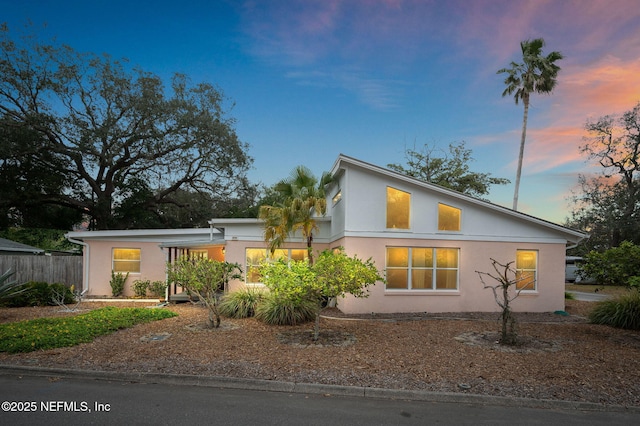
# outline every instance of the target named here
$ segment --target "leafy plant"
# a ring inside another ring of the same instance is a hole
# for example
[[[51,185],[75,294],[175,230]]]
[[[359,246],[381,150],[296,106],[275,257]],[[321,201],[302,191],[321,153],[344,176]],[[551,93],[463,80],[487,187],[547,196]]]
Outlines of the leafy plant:
[[[309,298],[303,298],[287,297],[282,295],[278,296],[273,293],[266,293],[264,299],[256,306],[255,317],[266,324],[273,325],[295,325],[312,321],[316,316],[318,309],[316,301]]]
[[[591,323],[612,326],[618,328],[636,330],[640,330],[640,290],[634,289],[627,294],[620,296],[614,299],[599,302],[589,315],[589,319]]]
[[[208,319],[207,326],[218,328],[221,321],[218,307],[220,294],[229,280],[242,278],[240,265],[235,263],[223,262],[212,259],[190,259],[187,257],[181,257],[176,262],[168,264],[168,270],[169,280],[176,283],[184,288],[190,293],[198,297],[199,301],[205,304],[208,310]]]
[[[11,276],[15,273],[13,271],[9,270],[0,275],[0,305],[15,297],[24,291],[24,288],[17,281],[11,280]]]
[[[56,300],[66,303],[73,303],[75,299],[74,295],[68,287],[60,283],[54,283],[50,284],[46,282],[33,281],[18,285],[19,293],[4,301],[2,305],[9,307],[42,306],[52,306],[56,304]]]
[[[245,288],[225,295],[222,299],[219,306],[220,314],[232,318],[246,318],[254,316],[256,311],[257,306],[263,302],[265,297],[265,291],[252,288]]]
[[[125,308],[107,307],[71,317],[43,318],[13,323],[0,324],[0,352],[6,352],[15,353],[71,346],[92,341],[96,337],[138,324],[172,317],[178,315],[172,311],[161,309]]]
[[[123,293],[126,281],[129,275],[128,271],[126,274],[118,273],[112,271],[111,276],[110,284],[112,291],[112,295],[115,297],[121,296]]]
[[[639,281],[633,277],[640,277],[640,247],[628,241],[624,241],[619,246],[600,252],[592,251],[585,256],[583,262],[577,272],[580,277],[592,277],[597,282],[602,285],[625,286],[630,287]]]
[[[135,280],[133,283],[132,288],[135,296],[140,297],[145,297],[148,289],[150,288],[150,284],[151,284],[150,280]]]
[[[161,298],[165,297],[166,293],[166,290],[168,286],[167,282],[163,281],[152,281],[149,285],[149,291],[153,296]]]

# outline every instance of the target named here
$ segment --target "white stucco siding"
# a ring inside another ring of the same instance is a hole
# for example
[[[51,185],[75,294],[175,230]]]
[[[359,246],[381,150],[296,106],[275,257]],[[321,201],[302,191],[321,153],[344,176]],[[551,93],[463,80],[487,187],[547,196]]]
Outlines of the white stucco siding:
[[[513,304],[513,311],[546,312],[564,309],[564,245],[558,244],[510,243],[465,241],[355,238],[344,238],[342,244],[350,256],[356,253],[362,258],[372,257],[382,275],[385,277],[386,247],[447,247],[459,249],[459,264],[458,289],[446,291],[420,290],[387,290],[382,282],[369,288],[369,297],[365,299],[358,299],[349,296],[338,300],[338,308],[347,313],[365,313],[376,312],[383,313],[406,312],[454,312],[469,311],[488,312],[499,311],[491,289],[484,289],[476,271],[493,272],[490,257],[504,263],[515,260],[517,249],[538,251],[538,274],[536,291],[521,294]]]

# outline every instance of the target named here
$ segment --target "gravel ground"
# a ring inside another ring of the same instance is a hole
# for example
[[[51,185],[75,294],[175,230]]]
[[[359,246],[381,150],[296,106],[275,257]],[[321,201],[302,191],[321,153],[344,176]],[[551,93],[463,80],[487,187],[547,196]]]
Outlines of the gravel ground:
[[[505,347],[496,343],[500,326],[497,313],[433,314],[346,316],[335,310],[326,310],[321,321],[320,341],[314,345],[310,340],[312,325],[272,327],[251,319],[224,319],[219,329],[205,329],[206,311],[202,307],[189,304],[174,305],[164,308],[178,312],[178,317],[141,325],[98,338],[94,342],[71,347],[21,354],[0,353],[0,364],[91,370],[163,373],[218,376],[354,386],[452,392],[558,400],[593,402],[607,405],[640,406],[640,333],[588,324],[585,317],[593,306],[590,302],[567,301],[567,312],[571,315],[518,313],[520,346]],[[57,307],[0,309],[0,323],[45,316],[66,315]],[[94,309],[106,303],[82,303],[81,308]]]

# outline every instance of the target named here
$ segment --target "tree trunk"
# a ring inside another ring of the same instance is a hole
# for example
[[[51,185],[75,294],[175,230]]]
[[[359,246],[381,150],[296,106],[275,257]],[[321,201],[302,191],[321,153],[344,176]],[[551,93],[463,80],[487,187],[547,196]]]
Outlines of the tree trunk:
[[[518,198],[521,176],[524,151],[526,136],[526,132],[528,115],[529,103],[529,98],[526,94],[523,98],[524,108],[524,112],[522,130],[517,172],[514,192],[513,205],[513,210],[517,210],[518,206]]]

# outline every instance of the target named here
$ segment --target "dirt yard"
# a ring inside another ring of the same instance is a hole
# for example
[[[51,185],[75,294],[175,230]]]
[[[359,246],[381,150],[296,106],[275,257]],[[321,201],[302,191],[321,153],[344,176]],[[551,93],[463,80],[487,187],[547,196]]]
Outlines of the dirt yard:
[[[22,354],[0,353],[0,364],[110,371],[121,371],[205,375],[355,386],[453,392],[559,400],[584,401],[611,405],[640,406],[640,333],[588,324],[585,317],[593,306],[590,302],[567,301],[568,316],[553,314],[518,314],[521,346],[505,347],[496,343],[500,327],[497,313],[439,314],[346,317],[335,310],[325,311],[321,323],[321,339],[316,345],[310,342],[312,324],[276,327],[265,325],[253,319],[223,319],[221,328],[213,330],[203,328],[206,317],[204,308],[189,304],[172,305],[166,308],[179,313],[178,317],[141,325],[98,338],[94,342],[77,346]],[[0,323],[46,316],[65,315],[58,307],[0,309]],[[96,309],[105,303],[82,303],[82,309]]]

